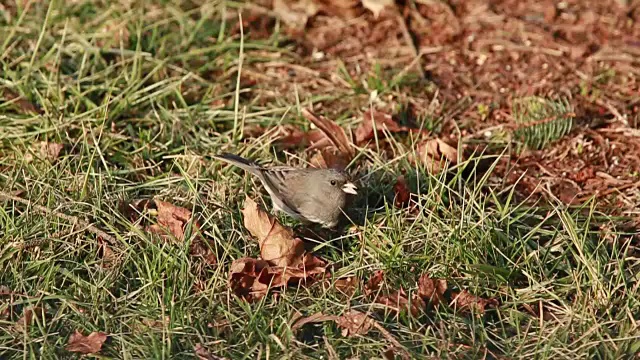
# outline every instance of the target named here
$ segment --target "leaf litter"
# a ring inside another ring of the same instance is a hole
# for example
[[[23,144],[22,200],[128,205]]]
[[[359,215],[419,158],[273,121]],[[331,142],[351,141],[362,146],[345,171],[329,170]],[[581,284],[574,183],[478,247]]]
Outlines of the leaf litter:
[[[87,336],[83,335],[81,331],[76,330],[70,337],[65,349],[71,352],[75,352],[83,354],[95,354],[100,352],[104,343],[107,338],[107,334],[103,332],[92,332]]]
[[[327,263],[310,253],[306,252],[304,244],[300,239],[295,237],[292,230],[281,225],[276,218],[260,208],[255,201],[247,197],[242,211],[245,227],[257,239],[260,250],[261,260],[247,257],[235,260],[231,265],[229,276],[229,286],[235,294],[249,301],[257,300],[266,295],[271,288],[279,288],[297,284],[307,284],[314,281],[316,276],[325,273]]]
[[[190,255],[202,258],[208,264],[213,265],[217,264],[217,257],[212,243],[205,239],[200,232],[200,225],[198,221],[194,219],[191,211],[183,207],[175,205],[169,202],[156,199],[141,199],[121,203],[121,212],[133,223],[151,233],[159,235],[163,240],[173,242],[182,243],[188,239],[186,238],[189,224],[191,225],[190,250]],[[147,220],[155,215],[156,219],[155,223],[149,224]],[[105,247],[105,255],[109,253]]]

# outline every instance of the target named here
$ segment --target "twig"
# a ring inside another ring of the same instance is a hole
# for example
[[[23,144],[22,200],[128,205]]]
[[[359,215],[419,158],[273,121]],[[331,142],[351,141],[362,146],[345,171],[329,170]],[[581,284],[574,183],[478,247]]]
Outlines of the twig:
[[[31,207],[37,211],[46,215],[53,215],[57,217],[82,226],[88,231],[103,239],[113,245],[117,244],[116,238],[108,234],[102,230],[91,224],[74,216],[69,215],[49,209],[43,206],[32,203],[28,200],[0,191],[0,200],[11,200]]]

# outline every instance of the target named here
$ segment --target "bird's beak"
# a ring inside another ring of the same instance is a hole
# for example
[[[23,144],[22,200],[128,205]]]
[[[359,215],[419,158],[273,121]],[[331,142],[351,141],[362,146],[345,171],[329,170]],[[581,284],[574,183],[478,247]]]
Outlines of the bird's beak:
[[[350,194],[357,195],[357,188],[353,183],[349,182],[348,182],[343,185],[342,190],[346,193]]]

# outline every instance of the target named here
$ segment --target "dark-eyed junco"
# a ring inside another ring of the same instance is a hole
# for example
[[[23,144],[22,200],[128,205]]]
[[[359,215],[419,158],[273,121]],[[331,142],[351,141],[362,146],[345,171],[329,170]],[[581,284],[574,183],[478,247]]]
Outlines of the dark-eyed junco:
[[[348,196],[357,194],[355,185],[349,181],[349,177],[344,172],[332,169],[297,168],[282,166],[265,168],[255,163],[236,155],[225,153],[214,157],[239,167],[255,175],[259,178],[271,197],[274,210],[284,212],[293,217],[315,223],[319,223],[325,227],[332,228],[338,224],[340,216],[348,203]]]

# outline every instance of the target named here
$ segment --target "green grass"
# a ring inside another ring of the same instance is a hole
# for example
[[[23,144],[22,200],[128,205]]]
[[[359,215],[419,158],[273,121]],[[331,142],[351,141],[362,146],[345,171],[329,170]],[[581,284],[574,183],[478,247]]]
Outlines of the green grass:
[[[87,221],[117,238],[115,267],[103,269],[99,242],[81,226],[12,201],[0,201],[0,283],[14,295],[0,295],[0,359],[50,359],[71,357],[64,347],[73,331],[103,331],[110,335],[101,353],[105,358],[194,359],[194,344],[201,343],[213,354],[230,358],[328,358],[332,352],[340,358],[380,358],[391,343],[377,330],[360,337],[343,337],[334,323],[312,324],[292,333],[291,324],[298,314],[341,314],[351,308],[371,313],[415,358],[460,358],[613,359],[633,357],[640,349],[640,267],[636,235],[615,228],[619,221],[599,212],[595,203],[572,209],[551,203],[526,206],[489,174],[473,180],[462,177],[461,165],[451,178],[428,175],[424,169],[412,167],[405,156],[411,141],[398,134],[389,154],[360,148],[356,167],[366,186],[353,211],[366,221],[345,235],[316,242],[316,252],[334,266],[335,275],[367,278],[376,270],[385,270],[387,283],[415,293],[417,278],[423,273],[448,279],[451,286],[501,300],[500,307],[483,315],[458,313],[445,306],[420,316],[381,314],[360,289],[350,298],[322,282],[269,295],[257,303],[247,304],[231,294],[227,284],[228,266],[235,259],[260,253],[242,223],[240,211],[245,194],[270,202],[254,179],[211,160],[210,155],[229,150],[260,160],[300,163],[310,157],[300,149],[283,155],[265,137],[246,139],[241,136],[243,125],[301,123],[300,106],[341,98],[352,106],[342,108],[341,125],[354,125],[363,98],[360,80],[350,89],[318,89],[312,93],[285,93],[286,97],[268,96],[269,85],[239,86],[238,73],[277,56],[282,63],[295,63],[297,57],[276,30],[268,40],[230,33],[237,20],[235,3],[157,2],[146,6],[104,2],[31,2],[28,10],[16,8],[10,17],[0,17],[1,33],[8,34],[0,45],[1,86],[39,106],[41,114],[28,113],[14,100],[0,104],[0,190],[26,198],[34,204]],[[189,254],[188,243],[165,243],[128,221],[118,209],[123,201],[155,197],[195,210],[204,236],[213,243],[219,264],[209,265]],[[392,207],[392,186],[402,169],[420,198],[419,214]],[[45,313],[21,332],[13,326],[27,306],[41,306]],[[376,70],[372,90],[393,95],[405,89]],[[42,159],[36,146],[41,140],[65,145],[59,159]],[[101,32],[109,21],[125,24],[129,37],[116,42],[115,32]],[[545,310],[539,317],[526,309]],[[221,110],[209,105],[221,100]]]

